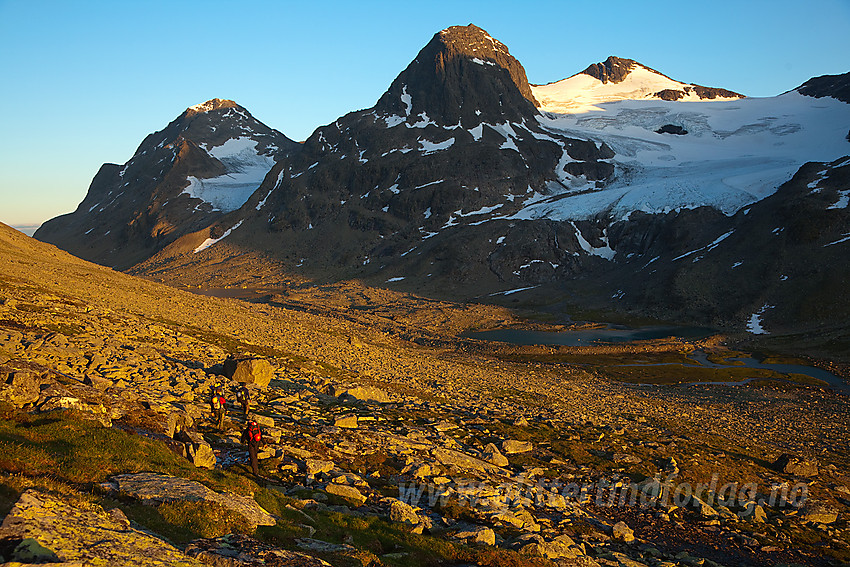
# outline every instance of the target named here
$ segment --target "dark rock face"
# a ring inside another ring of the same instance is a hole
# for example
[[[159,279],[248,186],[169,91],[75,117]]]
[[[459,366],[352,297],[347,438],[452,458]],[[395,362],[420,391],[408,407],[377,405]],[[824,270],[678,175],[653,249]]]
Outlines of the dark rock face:
[[[665,133],[680,135],[686,135],[688,132],[682,126],[670,124],[666,124],[656,130],[656,133],[664,134]]]
[[[374,107],[377,112],[391,115],[420,117],[423,111],[430,118],[444,125],[460,124],[465,128],[471,128],[482,122],[501,122],[535,115],[537,102],[534,98],[523,67],[509,52],[507,47],[493,38],[482,29],[470,24],[469,26],[454,26],[440,32],[422,49],[414,60],[396,79]]]
[[[581,73],[597,78],[605,84],[609,82],[616,84],[623,81],[638,63],[631,59],[626,59],[613,56],[609,56],[604,62],[592,64]]]
[[[801,94],[817,98],[828,96],[846,103],[850,103],[850,72],[838,75],[826,75],[810,79],[796,89]],[[847,135],[850,139],[850,134]]]
[[[130,160],[123,166],[104,164],[93,180],[86,196],[75,212],[54,218],[41,226],[33,237],[56,245],[82,258],[122,269],[141,261],[184,234],[204,228],[224,213],[211,204],[183,193],[191,177],[202,180],[241,171],[245,164],[223,162],[206,151],[232,139],[246,137],[256,142],[257,154],[278,158],[296,149],[299,145],[259,122],[233,101],[214,99],[202,104],[189,108],[162,130],[146,137]]]

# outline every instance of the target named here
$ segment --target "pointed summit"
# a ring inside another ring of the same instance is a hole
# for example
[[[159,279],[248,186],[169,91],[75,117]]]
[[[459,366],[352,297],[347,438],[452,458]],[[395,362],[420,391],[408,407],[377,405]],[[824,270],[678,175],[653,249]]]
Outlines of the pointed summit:
[[[635,60],[621,58],[614,56],[609,56],[604,62],[592,64],[580,73],[596,78],[606,85],[609,81],[612,83],[619,83],[625,80],[634,67],[639,64]]]
[[[375,106],[377,111],[415,122],[425,117],[445,126],[461,123],[466,128],[474,127],[484,121],[503,122],[510,120],[520,121],[537,113],[535,99],[522,66],[509,52],[508,48],[479,27],[471,24],[467,26],[453,26],[438,32],[420,52],[411,64],[399,75]]]

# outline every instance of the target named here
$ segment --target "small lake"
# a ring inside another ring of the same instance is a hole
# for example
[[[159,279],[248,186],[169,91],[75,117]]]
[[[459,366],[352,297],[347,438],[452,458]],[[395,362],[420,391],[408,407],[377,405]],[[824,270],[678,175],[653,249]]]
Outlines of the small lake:
[[[705,338],[713,334],[713,330],[708,328],[688,327],[657,326],[632,329],[605,328],[552,332],[506,329],[466,333],[462,336],[475,339],[525,345],[596,346],[645,340],[679,338],[692,340]],[[808,376],[825,382],[829,388],[846,395],[850,395],[850,384],[839,376],[825,370],[811,366],[787,364],[765,364],[752,357],[730,358],[729,363],[739,363],[733,366],[772,370],[779,373],[788,374],[794,373]],[[730,365],[717,364],[708,360],[705,353],[697,351],[687,357],[694,362],[693,367],[729,368]],[[740,386],[752,380],[744,380],[739,382],[710,382],[693,384]],[[625,366],[653,366],[659,364],[631,364]]]
[[[713,329],[694,327],[657,326],[632,329],[611,327],[554,332],[506,329],[466,333],[462,336],[476,339],[526,345],[593,346],[657,339],[678,338],[693,340],[705,338],[713,334]]]

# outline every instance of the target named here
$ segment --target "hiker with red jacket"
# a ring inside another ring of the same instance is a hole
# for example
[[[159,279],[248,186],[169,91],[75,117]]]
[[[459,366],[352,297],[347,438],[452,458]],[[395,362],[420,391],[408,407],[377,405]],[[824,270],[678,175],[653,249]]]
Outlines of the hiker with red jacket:
[[[260,427],[254,420],[250,420],[242,434],[242,442],[248,445],[250,460],[253,473],[257,476],[259,476],[258,464],[258,453],[260,445],[262,442],[262,433]]]
[[[214,422],[215,422],[219,430],[224,430],[225,406],[225,399],[223,391],[223,387],[218,383],[214,388],[210,400],[210,404]]]

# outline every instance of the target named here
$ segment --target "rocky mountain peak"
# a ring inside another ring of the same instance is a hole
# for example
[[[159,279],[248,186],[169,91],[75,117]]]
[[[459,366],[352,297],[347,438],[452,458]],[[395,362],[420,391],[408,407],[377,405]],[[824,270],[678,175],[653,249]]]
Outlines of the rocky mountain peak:
[[[410,64],[396,79],[376,105],[377,112],[400,117],[421,117],[422,113],[445,126],[461,123],[466,127],[473,127],[484,121],[504,122],[536,114],[537,101],[531,91],[524,68],[510,53],[507,47],[480,28],[471,24],[467,26],[452,26],[437,33]]]
[[[804,95],[819,98],[826,96],[831,97],[846,103],[850,103],[850,72],[838,75],[824,75],[810,79],[795,90]]]
[[[631,59],[620,58],[615,56],[610,56],[603,62],[591,64],[582,73],[598,79],[604,84],[610,82],[615,84],[622,82],[639,63]]]
[[[216,110],[228,108],[242,108],[234,101],[226,99],[213,98],[205,102],[187,108],[184,114],[188,117]]]

